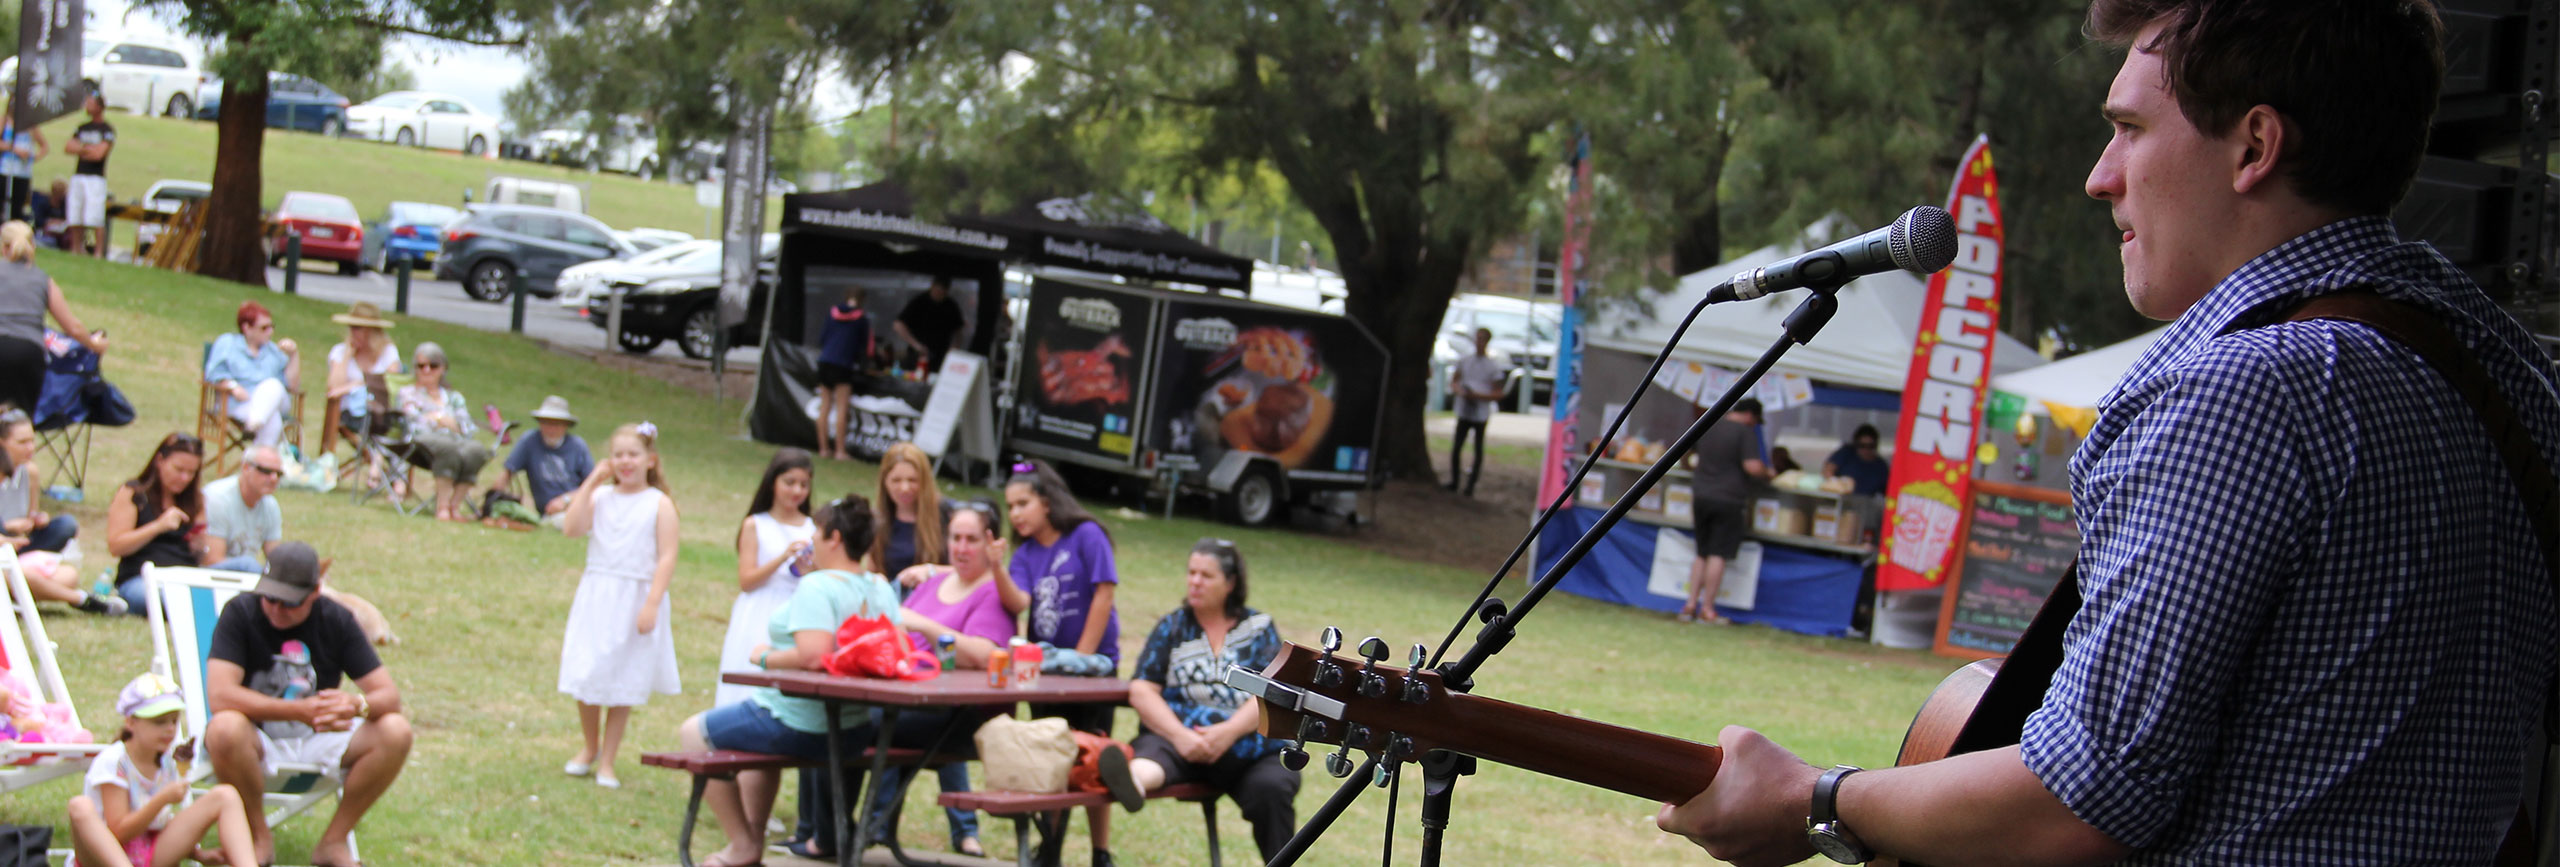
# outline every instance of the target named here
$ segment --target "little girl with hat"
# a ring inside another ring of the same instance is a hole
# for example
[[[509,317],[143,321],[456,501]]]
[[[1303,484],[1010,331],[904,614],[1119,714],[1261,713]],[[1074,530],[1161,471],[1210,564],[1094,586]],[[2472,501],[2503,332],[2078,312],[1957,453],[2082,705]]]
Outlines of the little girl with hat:
[[[231,786],[218,783],[174,815],[168,810],[188,792],[185,772],[177,767],[170,756],[181,726],[186,701],[177,684],[165,675],[146,673],[129,682],[119,695],[115,709],[124,717],[119,746],[95,757],[84,779],[84,795],[97,804],[108,828],[136,865],[171,867],[184,857],[211,864],[251,867],[259,863],[241,798]],[[220,849],[204,849],[197,845],[209,830],[218,831]]]

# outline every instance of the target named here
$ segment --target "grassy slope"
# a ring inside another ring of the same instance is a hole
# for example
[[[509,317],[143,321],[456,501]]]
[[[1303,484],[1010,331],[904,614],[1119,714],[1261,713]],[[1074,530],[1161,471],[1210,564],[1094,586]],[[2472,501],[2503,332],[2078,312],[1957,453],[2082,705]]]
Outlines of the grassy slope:
[[[477,200],[494,174],[586,184],[589,213],[616,228],[657,227],[704,235],[706,209],[695,204],[692,186],[526,162],[490,160],[353,139],[327,139],[312,134],[269,129],[265,151],[262,204],[271,207],[288,191],[319,191],[346,196],[368,220],[378,218],[386,202],[404,200],[458,204],[465,189]],[[119,138],[109,160],[110,193],[122,202],[138,199],[157,179],[211,180],[216,128],[212,122],[109,114]],[[74,115],[44,126],[44,132],[55,151],[39,163],[34,175],[40,190],[54,178],[70,175],[75,161],[60,151],[84,116]],[[779,225],[779,198],[767,210],[769,222]],[[119,228],[120,243],[130,235]]]
[[[708,706],[719,639],[733,592],[731,538],[769,448],[739,437],[739,403],[720,405],[651,379],[604,371],[521,340],[411,319],[393,333],[404,348],[435,339],[456,359],[456,386],[519,417],[547,393],[567,396],[596,441],[614,424],[649,417],[665,430],[670,477],[684,516],[675,623],[686,692],[636,712],[617,793],[557,773],[578,742],[573,706],[553,690],[560,631],[582,562],[582,541],[398,518],[382,506],[350,507],[341,494],[282,493],[290,536],[310,540],[338,562],[332,580],[381,606],[407,642],[386,652],[422,738],[406,775],[363,828],[364,847],[375,863],[667,863],[687,781],[635,764],[638,751],[672,748],[677,723]],[[1707,629],[1559,594],[1542,607],[1510,650],[1479,675],[1481,694],[1705,741],[1730,722],[1767,730],[1819,763],[1887,764],[1920,697],[1952,663],[1922,655],[1748,628]],[[1133,656],[1150,623],[1180,601],[1183,552],[1203,534],[1236,538],[1252,562],[1252,603],[1277,615],[1291,639],[1310,644],[1325,624],[1402,643],[1438,639],[1482,576],[1377,554],[1306,534],[1241,530],[1190,518],[1154,519],[1105,504],[1101,508],[1119,543],[1125,652]],[[99,431],[87,503],[72,510],[84,523],[90,573],[109,567],[101,540],[104,500],[162,432],[190,423],[199,344],[231,321],[232,308],[251,293],[276,311],[280,333],[306,344],[305,382],[320,383],[320,356],[339,334],[319,302],[47,253],[45,259],[85,319],[115,335],[107,370],[143,413],[132,427]],[[1454,863],[1699,863],[1699,852],[1651,828],[1653,804],[1491,765],[1463,786],[1448,852]],[[149,647],[139,623],[52,612],[47,619],[89,722],[111,735],[113,690],[145,666]],[[1114,850],[1126,864],[1196,864],[1202,856],[1195,811],[1164,805],[1117,821]],[[1310,864],[1358,864],[1375,859],[1386,798],[1370,792],[1314,851]],[[0,801],[0,823],[54,823],[75,785],[61,782]],[[902,836],[921,848],[940,848],[944,832],[927,784],[914,789]],[[869,464],[826,463],[819,471],[818,496],[873,489]],[[305,817],[282,830],[283,858],[300,860],[321,823]],[[1231,855],[1250,859],[1249,832],[1232,809],[1221,811]],[[1335,784],[1312,766],[1298,803],[1310,815]],[[984,840],[1001,857],[1011,856],[1009,824],[988,821]],[[1416,829],[1410,805],[1399,826],[1410,854]],[[1120,734],[1134,737],[1134,715],[1121,714]]]

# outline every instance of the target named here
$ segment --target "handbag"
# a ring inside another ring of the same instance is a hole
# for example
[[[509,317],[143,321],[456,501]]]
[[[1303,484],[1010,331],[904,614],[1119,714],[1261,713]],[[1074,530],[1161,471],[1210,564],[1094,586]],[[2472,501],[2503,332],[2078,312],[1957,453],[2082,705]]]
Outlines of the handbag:
[[[984,769],[985,790],[1048,794],[1067,791],[1070,769],[1078,755],[1078,745],[1064,719],[1052,717],[1026,721],[1000,715],[985,722],[972,737]]]
[[[837,676],[913,680],[931,679],[941,673],[938,655],[916,651],[901,638],[886,616],[864,616],[857,614],[846,619],[836,631],[837,647],[827,658],[826,671]]]

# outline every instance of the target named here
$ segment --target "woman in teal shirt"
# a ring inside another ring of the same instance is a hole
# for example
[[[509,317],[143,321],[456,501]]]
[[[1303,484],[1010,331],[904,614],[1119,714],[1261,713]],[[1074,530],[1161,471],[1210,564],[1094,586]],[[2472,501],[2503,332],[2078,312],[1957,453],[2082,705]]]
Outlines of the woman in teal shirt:
[[[895,646],[908,646],[907,635],[895,625],[900,602],[894,581],[862,570],[860,556],[871,548],[873,516],[869,502],[851,493],[814,512],[816,570],[804,576],[788,603],[773,615],[768,631],[773,643],[751,651],[750,661],[766,669],[822,671],[835,648],[836,629],[850,616],[887,616],[898,633]],[[762,688],[748,700],[718,707],[687,720],[679,732],[685,750],[723,749],[788,755],[823,763],[827,758],[825,706],[819,700],[786,696],[771,688]],[[711,780],[704,794],[726,837],[728,846],[700,863],[706,867],[738,867],[762,862],[764,831],[778,787],[778,772],[750,771],[738,774],[736,781]],[[900,715],[893,744],[926,747],[948,722],[949,713],[909,710]],[[840,708],[838,721],[850,743],[867,743],[877,735],[870,711],[857,707]],[[811,849],[833,850],[833,815],[818,820]],[[859,791],[859,771],[854,769],[846,790]],[[804,771],[804,779],[823,779],[820,768]]]

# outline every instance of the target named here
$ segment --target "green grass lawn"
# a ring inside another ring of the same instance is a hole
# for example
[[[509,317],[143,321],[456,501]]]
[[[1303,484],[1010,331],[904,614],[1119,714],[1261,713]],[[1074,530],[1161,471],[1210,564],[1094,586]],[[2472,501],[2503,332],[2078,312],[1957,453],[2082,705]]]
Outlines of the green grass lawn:
[[[465,189],[481,201],[490,177],[500,175],[569,182],[585,186],[588,213],[615,228],[658,227],[704,236],[708,209],[696,205],[692,185],[520,161],[487,159],[349,138],[330,139],[307,133],[268,129],[264,154],[262,206],[273,207],[287,191],[326,192],[347,197],[367,220],[378,219],[388,201],[400,200],[460,205]],[[213,122],[109,113],[119,135],[107,171],[111,195],[118,201],[136,201],[160,179],[211,181],[217,128]],[[72,172],[75,161],[60,151],[85,115],[74,114],[43,126],[54,152],[38,163],[33,177],[41,189]],[[779,226],[779,196],[767,208],[769,226]],[[118,224],[117,244],[130,245],[129,225]]]
[[[331,583],[368,598],[389,616],[406,643],[384,651],[420,736],[411,765],[360,831],[365,854],[379,864],[668,863],[688,781],[636,763],[637,752],[673,748],[677,723],[709,706],[719,641],[734,592],[732,538],[770,447],[741,437],[740,402],[717,403],[649,378],[609,371],[517,338],[408,318],[392,334],[404,349],[432,339],[448,348],[456,388],[521,418],[547,393],[569,398],[593,441],[617,423],[648,418],[662,427],[668,475],[684,518],[674,620],[686,692],[635,712],[616,792],[558,773],[578,741],[573,705],[553,689],[562,625],[582,565],[583,541],[398,517],[382,505],[350,506],[343,494],[282,493],[288,533],[337,560]],[[1727,723],[1759,727],[1820,763],[1888,764],[1916,705],[1953,661],[1753,628],[1713,629],[1559,594],[1541,607],[1509,650],[1478,674],[1480,694],[1703,741]],[[1184,552],[1204,534],[1236,539],[1251,563],[1251,603],[1275,615],[1292,639],[1309,644],[1326,624],[1398,644],[1439,640],[1482,576],[1371,552],[1315,534],[1240,529],[1187,516],[1167,521],[1100,503],[1118,546],[1125,655],[1133,657],[1150,624],[1180,601]],[[321,355],[340,335],[323,303],[197,278],[46,253],[44,259],[83,318],[114,336],[105,370],[142,412],[135,425],[98,432],[87,502],[70,510],[85,524],[88,572],[110,568],[102,539],[105,501],[117,482],[136,473],[151,442],[193,418],[200,343],[227,328],[239,300],[254,296],[275,310],[279,334],[305,345],[305,382],[319,389]],[[1653,803],[1491,765],[1462,785],[1447,853],[1453,864],[1702,863],[1703,853],[1652,828]],[[93,728],[112,738],[114,691],[149,662],[142,623],[50,610],[47,619],[76,698]],[[1196,810],[1166,803],[1116,821],[1114,852],[1128,864],[1196,864],[1204,860]],[[1308,864],[1374,863],[1388,799],[1369,792],[1314,850]],[[54,824],[77,783],[59,781],[0,801],[0,822]],[[946,846],[930,783],[913,789],[901,836],[920,850]],[[874,490],[868,463],[822,464],[816,496]],[[300,864],[323,820],[313,815],[280,829],[281,858]],[[1221,810],[1228,857],[1252,861],[1249,830],[1232,809]],[[1298,804],[1311,815],[1336,784],[1311,764]],[[1010,824],[988,819],[983,839],[1000,859],[1012,856]],[[1419,831],[1408,792],[1397,852],[1410,859]],[[211,128],[118,118],[133,130]],[[1120,736],[1135,736],[1134,714],[1120,714]],[[1082,840],[1069,845],[1069,864],[1083,861]]]

